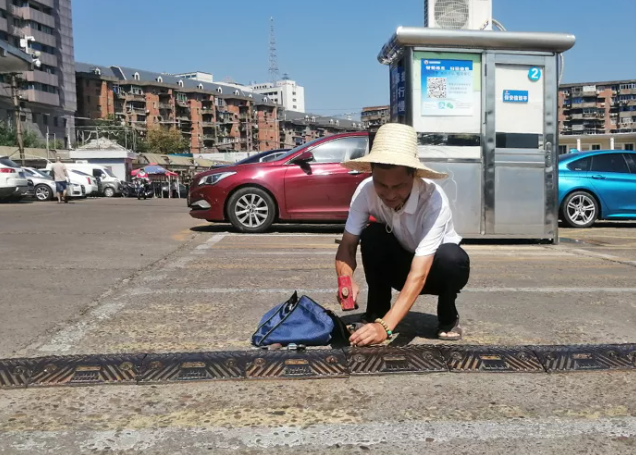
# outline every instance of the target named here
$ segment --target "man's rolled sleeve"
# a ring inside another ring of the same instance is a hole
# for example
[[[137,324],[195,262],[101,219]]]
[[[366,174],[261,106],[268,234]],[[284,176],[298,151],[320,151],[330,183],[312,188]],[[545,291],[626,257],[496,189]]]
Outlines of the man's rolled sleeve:
[[[447,226],[451,219],[451,213],[450,209],[442,204],[440,197],[439,203],[430,209],[434,212],[426,217],[429,225],[425,231],[427,233],[418,245],[415,252],[415,256],[418,257],[434,255],[441,244],[443,243]]]
[[[368,223],[369,219],[369,206],[365,181],[363,184],[359,185],[352,199],[348,217],[345,227],[345,231],[353,235],[358,236],[360,235]]]

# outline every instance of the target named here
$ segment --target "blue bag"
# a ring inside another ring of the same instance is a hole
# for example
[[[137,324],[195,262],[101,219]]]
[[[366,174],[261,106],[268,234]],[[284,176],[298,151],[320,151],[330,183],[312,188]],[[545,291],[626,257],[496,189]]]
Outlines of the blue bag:
[[[280,343],[283,347],[291,343],[309,346],[324,346],[330,344],[335,334],[338,339],[341,334],[346,338],[343,331],[344,324],[338,317],[315,302],[307,296],[302,296],[299,300],[297,291],[288,301],[273,308],[265,314],[252,337],[252,343],[258,347]]]

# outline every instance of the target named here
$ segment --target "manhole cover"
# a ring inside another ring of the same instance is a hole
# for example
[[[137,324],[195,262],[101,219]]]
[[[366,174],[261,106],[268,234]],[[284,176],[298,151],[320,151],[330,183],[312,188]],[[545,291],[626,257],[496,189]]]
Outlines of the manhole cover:
[[[545,372],[544,368],[532,351],[526,348],[504,347],[470,346],[458,346],[454,347],[444,347],[442,351],[451,372]]]
[[[352,375],[360,375],[406,373],[445,372],[447,368],[441,353],[437,348],[419,346],[399,347],[401,348],[391,347],[351,348],[347,349],[349,370]]]
[[[533,349],[548,372],[584,371],[603,370],[628,370],[636,368],[636,360],[631,351],[636,351],[636,345],[590,345],[588,346],[552,346],[538,347]]]
[[[300,352],[289,351],[267,352],[269,351],[253,352],[247,362],[246,375],[247,379],[300,379],[313,378],[344,377],[348,376],[346,359],[344,353],[340,350],[309,350]]]
[[[139,383],[160,383],[216,380],[242,379],[244,375],[243,358],[244,354],[240,352],[210,352],[206,353],[149,354],[143,361],[143,373],[139,378]]]
[[[136,383],[137,378],[144,355],[100,355],[78,356],[52,357],[38,359],[38,363],[28,384],[30,386],[73,385],[112,384],[118,383],[125,384]]]

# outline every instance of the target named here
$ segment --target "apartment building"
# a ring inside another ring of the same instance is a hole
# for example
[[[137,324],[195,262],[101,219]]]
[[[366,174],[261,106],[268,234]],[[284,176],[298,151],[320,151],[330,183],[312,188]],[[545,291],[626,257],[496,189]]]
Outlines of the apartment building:
[[[363,107],[361,114],[361,120],[364,128],[370,131],[374,132],[378,130],[380,126],[390,121],[390,106],[375,106],[373,107]]]
[[[257,83],[245,87],[249,90],[267,96],[286,110],[305,113],[305,89],[294,81],[284,77],[283,79],[274,83]]]
[[[558,103],[559,113],[559,129],[562,135],[586,135],[609,134],[632,133],[636,132],[636,80],[625,80],[621,81],[593,82],[588,83],[566,84],[560,86]]]
[[[361,122],[339,119],[332,117],[325,117],[291,111],[281,111],[278,118],[280,131],[280,148],[292,148],[317,138],[344,132],[358,131],[363,129]]]
[[[21,102],[21,119],[25,129],[35,132],[43,139],[48,135],[50,140],[60,140],[68,147],[74,135],[74,116],[77,106],[76,99],[74,50],[71,7],[71,0],[0,0],[0,39],[15,47],[33,53],[38,52],[41,65],[23,73],[20,92]],[[0,122],[12,126],[14,109],[8,80],[0,76]],[[27,37],[32,37],[26,50],[20,41]]]
[[[124,67],[77,63],[76,69],[79,118],[112,120],[116,126],[124,125],[135,131],[142,137],[152,128],[178,129],[190,143],[190,151],[195,154],[219,151],[241,151],[270,150],[279,146],[280,140],[276,119],[278,106],[266,96],[244,91],[234,86],[205,82],[192,78],[188,78]]]

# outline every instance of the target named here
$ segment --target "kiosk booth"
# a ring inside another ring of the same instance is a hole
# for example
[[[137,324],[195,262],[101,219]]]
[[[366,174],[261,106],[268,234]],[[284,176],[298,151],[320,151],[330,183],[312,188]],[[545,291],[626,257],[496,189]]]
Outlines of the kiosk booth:
[[[575,36],[563,34],[475,31],[400,27],[378,56],[380,63],[390,66],[391,104],[391,121],[412,125],[418,133],[420,157],[430,168],[449,173],[449,178],[440,182],[450,201],[457,231],[465,237],[526,238],[558,241],[558,112],[557,108],[558,88],[559,54],[571,48],[575,42]]]

